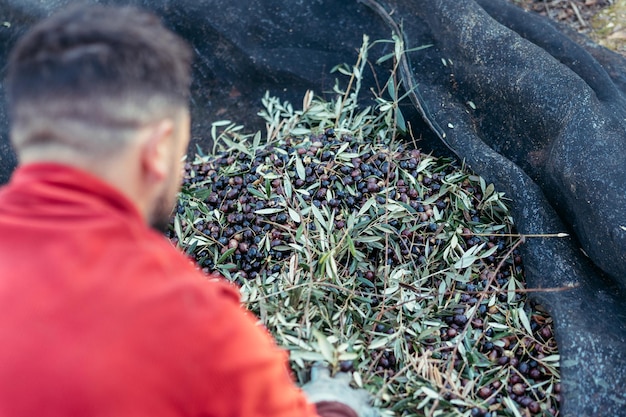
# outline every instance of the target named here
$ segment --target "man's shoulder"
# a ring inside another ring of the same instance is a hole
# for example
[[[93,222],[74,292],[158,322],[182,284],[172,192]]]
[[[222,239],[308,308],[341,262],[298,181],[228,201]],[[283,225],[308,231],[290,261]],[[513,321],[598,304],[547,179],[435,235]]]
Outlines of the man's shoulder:
[[[135,242],[135,249],[127,259],[126,273],[132,276],[142,275],[146,287],[150,287],[157,291],[167,290],[173,292],[186,292],[190,294],[195,293],[199,296],[222,299],[239,304],[239,293],[234,286],[221,277],[215,274],[205,275],[192,260],[177,249],[168,241],[156,233],[155,233],[150,236]]]
[[[234,285],[217,275],[206,275],[188,258],[161,237],[137,241],[136,251],[123,261],[124,265],[120,265],[118,277],[108,296],[127,311],[120,316],[130,318],[129,328],[138,329],[139,333],[129,337],[158,337],[163,349],[172,344],[176,345],[179,352],[187,352],[199,348],[217,351],[221,350],[219,342],[225,335],[242,325],[246,326],[247,314],[241,305],[239,291]]]

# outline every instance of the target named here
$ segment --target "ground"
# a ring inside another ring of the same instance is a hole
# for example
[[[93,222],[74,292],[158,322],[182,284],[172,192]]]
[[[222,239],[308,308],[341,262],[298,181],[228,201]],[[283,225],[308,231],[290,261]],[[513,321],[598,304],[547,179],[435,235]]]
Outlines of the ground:
[[[622,22],[626,21],[626,0],[509,0],[513,3],[527,10],[535,12],[565,24],[580,32],[585,34],[598,43],[626,56],[626,28]]]
[[[598,12],[611,6],[616,1],[606,0],[552,0],[548,1],[544,0],[509,0],[513,3],[526,9],[549,17],[555,20],[566,24],[583,33],[588,33],[592,31],[592,22],[593,18]]]

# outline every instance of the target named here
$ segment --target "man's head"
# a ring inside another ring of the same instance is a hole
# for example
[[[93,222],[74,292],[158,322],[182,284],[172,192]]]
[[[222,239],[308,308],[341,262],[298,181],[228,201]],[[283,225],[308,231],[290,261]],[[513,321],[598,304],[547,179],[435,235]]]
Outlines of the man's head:
[[[178,187],[180,171],[179,161],[187,147],[189,123],[188,101],[189,97],[191,50],[183,40],[165,28],[154,15],[129,7],[114,8],[96,5],[69,8],[37,24],[18,41],[10,56],[6,85],[11,123],[11,140],[21,163],[53,161],[71,164],[88,169],[117,186],[136,202],[150,223],[162,223],[169,215]]]

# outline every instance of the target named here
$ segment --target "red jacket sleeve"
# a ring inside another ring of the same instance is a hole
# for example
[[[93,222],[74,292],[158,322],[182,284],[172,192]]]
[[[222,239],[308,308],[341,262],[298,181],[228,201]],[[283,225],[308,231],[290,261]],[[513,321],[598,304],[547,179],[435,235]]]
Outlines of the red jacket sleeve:
[[[218,374],[223,381],[219,386],[218,405],[213,400],[208,406],[208,410],[217,411],[217,415],[272,417],[293,416],[312,417],[358,417],[354,410],[342,403],[327,401],[311,405],[303,393],[294,383],[288,364],[288,356],[286,352],[278,348],[273,339],[265,329],[257,323],[257,319],[250,313],[242,309],[238,301],[236,305],[230,305],[223,310],[224,327],[228,335],[221,345],[221,364]]]
[[[315,407],[309,403],[302,391],[295,385],[289,369],[287,353],[279,348],[265,329],[257,323],[257,319],[241,307],[238,301],[227,300],[221,303],[219,313],[213,317],[210,324],[211,345],[217,346],[213,354],[204,358],[207,375],[210,375],[206,409],[211,411],[211,415],[223,416],[274,417],[290,416],[313,417],[318,416]]]

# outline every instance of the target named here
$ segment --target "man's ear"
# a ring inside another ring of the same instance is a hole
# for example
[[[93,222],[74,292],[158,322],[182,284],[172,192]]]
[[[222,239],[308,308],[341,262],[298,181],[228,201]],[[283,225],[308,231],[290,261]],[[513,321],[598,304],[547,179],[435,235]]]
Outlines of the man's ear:
[[[143,175],[150,181],[160,182],[170,175],[172,154],[172,146],[174,127],[174,122],[170,119],[163,119],[147,127],[140,151],[141,167]]]

